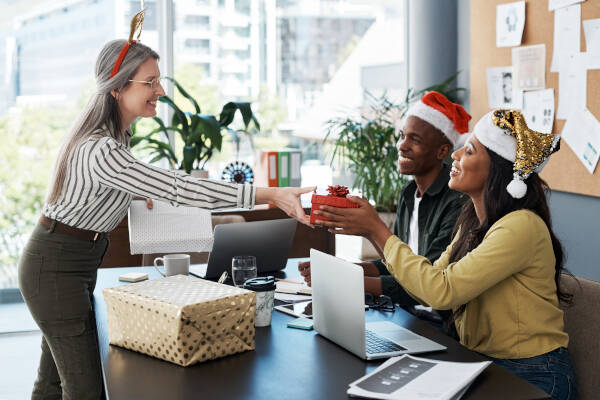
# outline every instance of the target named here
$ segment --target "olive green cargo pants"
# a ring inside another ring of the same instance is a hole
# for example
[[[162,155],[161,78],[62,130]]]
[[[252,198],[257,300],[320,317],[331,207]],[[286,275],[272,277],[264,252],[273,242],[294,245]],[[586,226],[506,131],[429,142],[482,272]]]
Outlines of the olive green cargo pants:
[[[39,368],[31,399],[99,399],[103,397],[103,382],[99,355],[97,333],[93,308],[93,293],[96,282],[97,271],[108,246],[108,235],[102,235],[95,241],[90,241],[53,231],[54,224],[50,229],[38,224],[35,229],[21,257],[19,265],[19,284],[22,294],[31,313],[42,333],[42,353]]]

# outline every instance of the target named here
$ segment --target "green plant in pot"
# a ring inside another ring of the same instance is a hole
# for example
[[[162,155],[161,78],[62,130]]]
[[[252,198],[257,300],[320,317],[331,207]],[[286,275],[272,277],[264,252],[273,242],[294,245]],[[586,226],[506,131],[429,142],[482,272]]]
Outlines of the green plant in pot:
[[[397,144],[400,139],[398,124],[404,117],[410,105],[429,91],[438,91],[454,102],[459,102],[458,95],[467,89],[453,87],[453,83],[457,76],[458,72],[440,84],[431,86],[419,91],[409,89],[404,99],[398,104],[391,102],[385,94],[380,97],[375,97],[369,94],[370,107],[362,110],[360,118],[345,116],[329,120],[326,126],[327,132],[324,140],[333,139],[334,146],[331,163],[338,159],[342,166],[348,166],[355,177],[353,187],[363,192],[364,196],[375,202],[377,210],[383,212],[394,212],[402,189],[410,178],[402,175],[398,172],[397,161],[398,157]]]
[[[194,170],[203,170],[208,162],[215,153],[221,150],[224,130],[232,135],[235,142],[239,144],[239,133],[248,133],[250,123],[254,124],[256,130],[260,130],[260,125],[253,113],[250,102],[229,102],[223,106],[218,116],[207,114],[202,114],[200,107],[194,98],[173,78],[165,77],[171,81],[182,96],[191,102],[194,108],[193,112],[183,111],[169,96],[163,96],[158,99],[169,106],[174,112],[169,126],[160,117],[152,117],[159,126],[144,136],[136,135],[134,125],[131,146],[143,143],[145,149],[149,150],[153,157],[150,161],[151,163],[165,158],[173,169],[180,169],[190,173]],[[182,140],[183,148],[180,157],[169,144],[155,137],[156,132],[161,132],[167,135],[171,132],[177,132]],[[237,130],[230,127],[238,110],[242,117],[244,128]]]

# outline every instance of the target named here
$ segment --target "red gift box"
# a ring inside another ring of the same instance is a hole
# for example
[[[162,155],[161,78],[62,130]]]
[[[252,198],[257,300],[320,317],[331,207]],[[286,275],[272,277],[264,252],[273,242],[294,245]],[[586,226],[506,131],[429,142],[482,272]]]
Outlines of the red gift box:
[[[313,194],[311,200],[312,205],[310,217],[310,223],[314,224],[317,219],[328,221],[329,219],[321,215],[319,216],[314,214],[314,210],[319,210],[321,206],[326,205],[343,208],[359,208],[359,205],[347,199],[346,196],[349,192],[348,188],[340,185],[328,186],[329,195],[323,195]]]

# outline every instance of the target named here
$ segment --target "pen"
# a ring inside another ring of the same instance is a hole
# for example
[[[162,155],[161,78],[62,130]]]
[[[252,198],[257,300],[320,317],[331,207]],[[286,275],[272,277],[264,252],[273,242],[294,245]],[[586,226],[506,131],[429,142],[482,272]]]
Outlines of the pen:
[[[228,272],[226,271],[224,271],[218,280],[217,283],[221,284],[226,280],[228,276]]]

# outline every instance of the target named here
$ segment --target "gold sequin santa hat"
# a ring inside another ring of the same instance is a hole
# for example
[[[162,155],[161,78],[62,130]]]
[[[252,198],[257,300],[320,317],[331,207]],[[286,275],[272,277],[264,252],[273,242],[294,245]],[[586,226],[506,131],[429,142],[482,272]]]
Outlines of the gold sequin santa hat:
[[[527,191],[527,186],[524,181],[534,172],[540,172],[547,162],[551,154],[559,149],[560,135],[545,134],[529,129],[523,115],[517,110],[494,110],[482,117],[474,127],[473,134],[484,146],[514,164],[513,180],[507,186],[507,190],[512,197],[518,199],[524,197]]]

